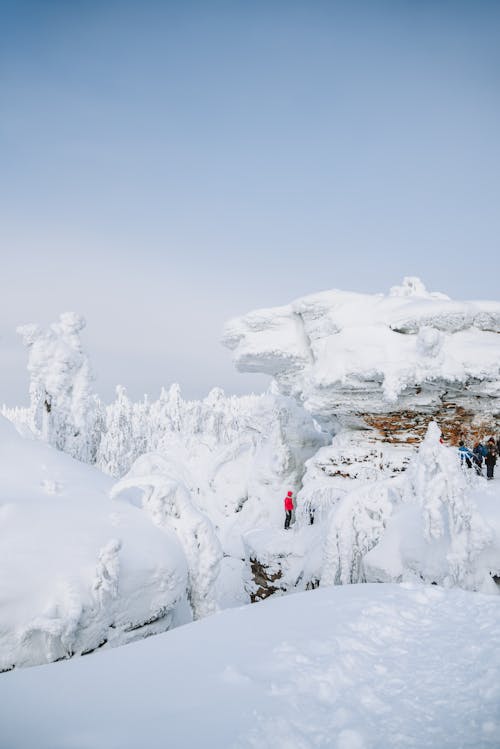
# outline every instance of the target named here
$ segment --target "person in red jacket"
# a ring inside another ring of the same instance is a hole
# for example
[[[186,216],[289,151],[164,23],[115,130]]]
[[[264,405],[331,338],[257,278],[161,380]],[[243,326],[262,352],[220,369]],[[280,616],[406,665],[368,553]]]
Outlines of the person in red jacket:
[[[288,491],[287,495],[284,500],[285,516],[285,521],[284,528],[288,530],[290,525],[292,514],[294,508],[292,491]]]

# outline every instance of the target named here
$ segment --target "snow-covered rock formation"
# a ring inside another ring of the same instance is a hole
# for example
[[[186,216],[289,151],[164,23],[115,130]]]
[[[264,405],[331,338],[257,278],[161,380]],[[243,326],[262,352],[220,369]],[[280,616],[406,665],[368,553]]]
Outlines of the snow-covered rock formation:
[[[348,427],[372,428],[387,441],[418,442],[431,419],[437,420],[446,435],[456,440],[462,433],[472,437],[496,430],[500,425],[500,302],[457,302],[439,293],[428,293],[418,279],[405,277],[402,286],[393,287],[388,295],[367,295],[333,290],[303,297],[285,306],[255,311],[227,323],[224,342],[233,352],[237,369],[246,372],[261,372],[274,376],[282,393],[294,395],[319,420]]]

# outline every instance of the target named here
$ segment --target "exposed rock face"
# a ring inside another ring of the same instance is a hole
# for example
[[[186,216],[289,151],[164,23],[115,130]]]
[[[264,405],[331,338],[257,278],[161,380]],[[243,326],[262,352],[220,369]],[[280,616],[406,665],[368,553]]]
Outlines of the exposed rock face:
[[[393,287],[388,295],[364,295],[334,290],[304,297],[286,306],[253,312],[227,323],[224,343],[233,350],[236,366],[241,371],[259,371],[274,376],[281,391],[295,396],[320,420],[334,426],[375,430],[379,438],[388,442],[413,444],[420,441],[430,421],[437,420],[446,438],[453,444],[463,435],[468,440],[500,431],[500,302],[456,302],[439,293],[428,293],[418,279],[406,278],[401,287]]]
[[[250,599],[252,603],[262,600],[274,594],[279,590],[285,590],[279,586],[279,582],[283,576],[280,568],[273,571],[266,565],[254,558],[250,558],[251,579],[250,583],[247,587],[249,593]]]

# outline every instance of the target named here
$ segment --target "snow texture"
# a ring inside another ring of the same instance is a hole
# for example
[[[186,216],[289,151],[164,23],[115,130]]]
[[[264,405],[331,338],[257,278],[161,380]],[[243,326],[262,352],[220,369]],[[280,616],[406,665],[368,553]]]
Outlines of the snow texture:
[[[107,749],[222,747],[237,749],[386,749],[393,746],[414,749],[494,749],[500,734],[500,598],[409,583],[398,585],[359,585],[325,588],[225,612],[135,644],[81,659],[5,674],[0,677],[1,749],[60,749],[64,748]]]

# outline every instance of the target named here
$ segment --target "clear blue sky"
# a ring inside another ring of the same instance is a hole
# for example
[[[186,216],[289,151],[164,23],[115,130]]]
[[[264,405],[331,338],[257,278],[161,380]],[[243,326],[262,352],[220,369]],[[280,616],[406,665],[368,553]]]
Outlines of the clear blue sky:
[[[462,298],[498,298],[500,259],[500,3],[475,1],[353,2],[201,2],[0,0],[0,307],[0,401],[20,402],[26,389],[24,351],[12,330],[22,321],[50,322],[61,310],[74,309],[87,317],[86,343],[98,372],[98,388],[107,399],[117,381],[129,386],[132,395],[157,392],[161,383],[180,382],[186,395],[199,397],[216,383],[235,393],[260,387],[261,379],[234,373],[229,354],[218,343],[225,319],[256,307],[280,304],[307,293],[333,287],[383,292],[406,275],[420,275],[428,287]]]

